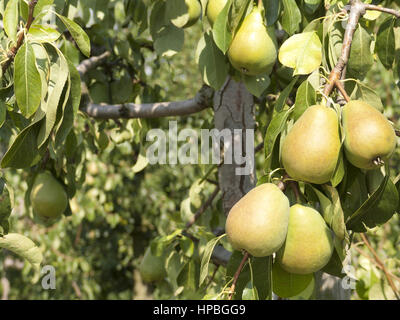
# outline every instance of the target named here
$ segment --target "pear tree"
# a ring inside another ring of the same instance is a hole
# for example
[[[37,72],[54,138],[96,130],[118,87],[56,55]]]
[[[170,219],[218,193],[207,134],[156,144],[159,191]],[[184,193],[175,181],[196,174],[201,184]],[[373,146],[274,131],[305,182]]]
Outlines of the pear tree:
[[[31,283],[29,287],[0,287],[3,298],[143,298],[142,289],[155,299],[231,299],[246,300],[301,299],[400,299],[400,278],[396,247],[399,231],[400,154],[398,147],[400,104],[400,0],[317,0],[0,0],[1,23],[0,154],[0,246],[0,276],[10,286],[6,270],[11,265],[22,269],[15,283]],[[55,263],[60,273],[57,286],[70,288],[49,295],[31,285],[39,282],[41,267]],[[215,148],[221,151],[216,163],[202,162],[198,150],[203,151],[195,131],[206,130],[219,133]],[[158,154],[162,153],[168,136],[168,152],[163,163],[154,165],[148,151],[155,149],[149,133],[158,133]],[[170,119],[181,131],[174,142]],[[116,278],[115,284],[104,284],[104,273]],[[193,135],[182,138],[184,131],[190,129]],[[177,149],[178,142],[186,142],[185,148]],[[117,287],[129,284],[122,294]],[[185,163],[176,162],[178,156],[186,159]]]

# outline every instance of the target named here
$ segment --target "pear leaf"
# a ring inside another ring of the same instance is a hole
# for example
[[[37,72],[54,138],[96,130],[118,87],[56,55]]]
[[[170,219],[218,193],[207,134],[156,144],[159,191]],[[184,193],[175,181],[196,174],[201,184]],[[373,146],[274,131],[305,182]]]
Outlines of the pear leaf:
[[[294,35],[286,40],[282,45],[279,52],[279,60],[283,65],[294,69],[294,75],[305,74],[311,73],[320,66],[322,59],[322,46],[319,38],[316,32],[306,32]]]

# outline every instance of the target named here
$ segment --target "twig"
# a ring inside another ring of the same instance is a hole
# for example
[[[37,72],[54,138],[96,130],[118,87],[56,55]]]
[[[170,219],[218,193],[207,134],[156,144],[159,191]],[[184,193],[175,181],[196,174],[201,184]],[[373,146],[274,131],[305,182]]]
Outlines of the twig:
[[[6,277],[2,277],[0,281],[1,281],[2,289],[3,293],[2,294],[1,300],[8,300],[10,289],[10,283],[9,281]]]
[[[378,11],[386,13],[393,15],[397,18],[400,18],[400,12],[393,9],[388,8],[380,7],[376,5],[368,4],[364,4],[365,9],[367,10],[371,10]]]
[[[381,265],[376,262],[376,260],[375,260],[362,250],[356,246],[353,246],[354,249],[360,254],[376,265],[379,269],[383,270]],[[393,274],[392,272],[388,271],[391,277],[400,282],[400,278]]]
[[[219,265],[216,265],[212,275],[209,280],[205,288],[205,290],[207,290],[209,286],[210,286],[214,279],[217,272],[219,268]]]
[[[234,275],[233,282],[230,288],[228,298],[231,301],[235,292],[236,284],[240,275],[241,272],[245,264],[249,257],[249,253],[247,252],[246,251],[241,262],[239,266]]]
[[[398,301],[399,299],[400,301],[400,297],[399,295],[396,287],[393,281],[384,264],[379,257],[376,252],[370,244],[365,234],[361,233],[360,235],[363,241],[367,247],[373,255],[376,261],[381,267],[386,277],[388,282],[392,289]]]
[[[77,296],[81,301],[82,297],[81,291],[79,287],[75,281],[72,281],[72,286]]]
[[[77,69],[81,77],[82,77],[90,70],[96,67],[104,62],[111,54],[108,50],[102,54],[101,55],[92,57],[88,59],[83,60],[77,67]]]
[[[351,101],[350,100],[350,98],[345,90],[345,89],[342,84],[340,80],[337,80],[335,83],[335,85],[342,95],[346,101],[347,102]]]
[[[186,231],[196,222],[209,206],[211,206],[212,203],[215,197],[216,197],[220,190],[219,186],[217,186],[214,191],[207,200],[207,201],[202,204],[202,205],[198,210],[190,221],[186,224],[185,231]]]
[[[2,73],[4,74],[14,59],[18,51],[23,44],[24,42],[25,32],[28,33],[34,19],[34,9],[38,1],[39,0],[32,0],[29,2],[28,9],[28,19],[25,28],[25,30],[21,30],[18,37],[16,45],[12,47],[8,53],[7,54],[8,59],[3,63],[2,68]]]
[[[264,146],[264,142],[262,142],[256,146],[254,151],[256,152],[254,153],[258,153],[258,152],[263,150]]]

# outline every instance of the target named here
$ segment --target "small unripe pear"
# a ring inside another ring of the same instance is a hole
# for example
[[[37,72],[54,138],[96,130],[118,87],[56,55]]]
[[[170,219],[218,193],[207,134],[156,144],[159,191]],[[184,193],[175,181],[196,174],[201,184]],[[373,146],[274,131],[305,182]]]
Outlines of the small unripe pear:
[[[186,6],[187,4],[189,18],[185,25],[184,24],[183,28],[187,28],[193,25],[197,22],[201,15],[202,11],[200,2],[197,0],[185,0]]]
[[[359,100],[355,100],[347,103],[343,108],[342,112],[343,126],[345,134],[344,147],[346,157],[350,163],[359,168],[368,170],[375,169],[384,164],[392,155],[396,145],[396,137],[394,129],[387,119],[376,109],[365,102]]]
[[[141,277],[144,282],[155,282],[160,281],[166,276],[166,272],[164,264],[164,259],[160,256],[156,256],[151,253],[150,247],[148,247],[145,252],[144,256],[139,266],[139,270]]]
[[[227,0],[209,0],[207,4],[206,13],[209,22],[212,27],[219,14],[227,3]]]
[[[233,67],[246,75],[258,75],[268,73],[270,73],[277,57],[277,47],[275,34],[273,29],[267,28],[264,22],[263,12],[259,7],[254,7],[251,13],[243,20],[242,24],[231,42],[228,52],[228,57]]]
[[[339,134],[339,126],[337,114],[333,109],[320,105],[316,105],[308,108],[295,123],[287,135],[283,143],[282,150],[282,162],[285,169],[290,176],[294,179],[317,184],[321,184],[329,182],[335,170],[339,155],[341,144]]]
[[[286,240],[284,244],[277,254],[277,261],[284,270],[290,273],[299,274],[308,274],[313,273],[323,268],[329,261],[333,252],[333,238],[331,230],[328,227],[319,212],[312,208],[297,204],[290,208],[290,213],[288,230]]]
[[[49,171],[44,171],[46,172],[39,173],[36,177],[30,193],[30,199],[33,209],[34,213],[43,218],[48,219],[56,218],[60,216],[66,209],[68,204],[68,200],[67,195],[64,189],[61,184],[57,181]]]
[[[258,186],[251,190],[232,207],[227,218],[226,225],[226,232],[229,240],[233,248],[237,250],[245,250],[250,254],[256,257],[261,257],[270,255],[281,247],[285,239],[287,231],[289,214],[289,203],[288,199],[280,189],[275,185],[271,183],[266,183]]]

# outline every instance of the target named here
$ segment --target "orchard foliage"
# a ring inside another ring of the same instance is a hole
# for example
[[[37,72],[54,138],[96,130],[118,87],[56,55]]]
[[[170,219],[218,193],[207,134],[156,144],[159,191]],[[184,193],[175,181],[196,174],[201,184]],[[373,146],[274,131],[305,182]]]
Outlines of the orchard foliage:
[[[202,16],[196,23],[188,27],[189,14],[184,0],[37,0],[0,0],[0,13],[3,25],[0,35],[2,69],[0,95],[0,248],[0,273],[12,279],[11,298],[147,298],[139,271],[145,253],[158,257],[166,275],[149,285],[153,298],[198,299],[225,299],[244,254],[233,249],[225,236],[225,217],[218,192],[218,169],[216,165],[148,165],[146,133],[151,128],[169,129],[166,119],[134,119],[94,120],[83,108],[89,104],[120,105],[189,99],[204,83],[216,91],[223,87],[227,77],[243,82],[249,92],[255,96],[256,144],[263,143],[263,149],[256,156],[257,183],[274,182],[294,183],[285,174],[281,160],[281,145],[292,126],[311,105],[319,104],[330,105],[339,116],[346,92],[351,100],[362,100],[384,113],[397,128],[399,115],[400,47],[400,20],[393,14],[367,9],[358,19],[341,88],[325,91],[331,72],[340,61],[350,9],[350,1],[294,0],[227,0],[212,27],[206,17],[207,0],[201,0]],[[295,188],[287,187],[284,192],[292,205],[299,202],[316,208],[335,235],[333,257],[321,271],[342,278],[356,277],[356,299],[390,299],[396,296],[382,265],[360,248],[361,234],[367,231],[374,235],[371,247],[376,247],[399,288],[399,254],[396,248],[399,238],[399,150],[379,170],[367,171],[351,166],[343,152],[344,131],[340,125],[341,152],[338,163],[328,183],[314,184],[298,181]],[[272,292],[286,298],[299,299],[316,298],[315,277],[290,274],[274,265],[272,257],[250,257],[235,282],[234,299],[272,299]],[[255,6],[261,7],[266,28],[275,34],[278,52],[275,66],[266,73],[252,76],[234,69],[228,59],[228,49],[242,23]],[[68,197],[68,206],[61,218],[50,223],[37,218],[30,203],[31,190],[37,174],[49,170],[65,190]],[[211,109],[188,117],[176,118],[179,126],[200,129],[213,128],[213,113]],[[57,290],[47,292],[40,287],[40,268],[44,265],[54,265],[57,277]],[[82,62],[109,51],[109,56],[93,67],[84,70]],[[400,1],[380,1],[379,6],[399,10]],[[223,248],[230,254],[226,262],[212,254]],[[350,261],[356,272],[348,271],[345,259],[350,253],[357,258]],[[20,260],[11,251],[30,262],[20,266]],[[297,283],[288,289],[287,281]]]

